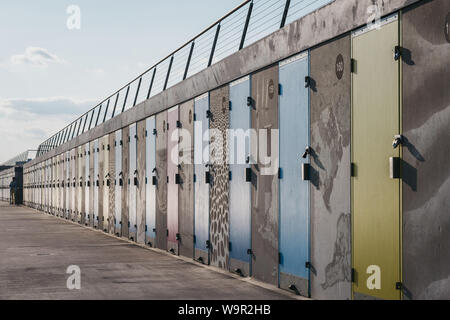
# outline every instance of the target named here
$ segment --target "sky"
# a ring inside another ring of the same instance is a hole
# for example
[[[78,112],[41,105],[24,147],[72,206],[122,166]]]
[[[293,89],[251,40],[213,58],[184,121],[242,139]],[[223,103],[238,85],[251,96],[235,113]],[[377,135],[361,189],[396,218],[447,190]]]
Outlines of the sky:
[[[142,0],[73,0],[69,1],[63,0],[17,0],[0,2],[0,164],[24,151],[37,148],[39,144],[151,66],[241,3],[243,0],[202,0],[180,1]],[[74,5],[80,9],[80,21],[79,30],[72,17],[75,12],[67,9]]]

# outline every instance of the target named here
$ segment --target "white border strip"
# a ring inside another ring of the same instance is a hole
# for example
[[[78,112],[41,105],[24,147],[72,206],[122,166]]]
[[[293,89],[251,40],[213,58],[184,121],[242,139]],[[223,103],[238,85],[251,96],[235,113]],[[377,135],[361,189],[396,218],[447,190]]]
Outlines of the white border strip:
[[[356,37],[371,31],[376,30],[377,30],[376,25],[376,24],[372,25],[370,27],[367,25],[359,29],[352,32],[352,38]],[[394,14],[389,16],[382,19],[381,19],[379,27],[380,26],[381,27],[385,25],[398,20],[398,13],[396,13]]]
[[[279,65],[281,67],[286,65],[297,61],[303,59],[307,58],[308,56],[309,51],[308,50],[301,53],[287,59],[280,62]]]
[[[250,76],[248,75],[246,76],[245,76],[241,78],[230,83],[230,87],[232,87],[242,83],[250,80]]]
[[[205,93],[195,98],[194,101],[196,102],[205,98],[209,96],[209,92]]]

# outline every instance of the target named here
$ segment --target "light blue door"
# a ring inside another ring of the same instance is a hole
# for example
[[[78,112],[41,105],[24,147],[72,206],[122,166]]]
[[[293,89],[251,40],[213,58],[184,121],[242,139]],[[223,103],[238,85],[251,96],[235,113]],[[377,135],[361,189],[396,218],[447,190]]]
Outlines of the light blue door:
[[[115,231],[116,235],[121,235],[121,226],[120,221],[121,223],[122,201],[122,191],[121,178],[123,185],[122,168],[122,130],[118,130],[115,134]]]
[[[307,264],[309,257],[309,182],[302,179],[302,164],[308,162],[309,157],[303,158],[306,149],[309,145],[309,83],[308,79],[309,71],[309,64],[308,53],[304,53],[280,63],[279,73],[280,85],[279,110],[280,132],[280,167],[281,171],[280,180],[280,239],[279,243],[280,257],[280,273],[279,284],[281,288],[290,289],[304,295],[309,295],[309,271]]]
[[[94,180],[93,178],[94,186],[94,211],[93,209],[94,215],[93,214],[94,221],[94,227],[97,228],[98,226],[99,220],[98,222],[99,216],[99,206],[98,202],[99,198],[99,186],[100,182],[99,167],[99,141],[98,139],[94,141],[94,150],[93,148],[94,156]]]
[[[129,125],[129,135],[130,139],[129,150],[129,178],[130,176],[129,185],[129,194],[128,192],[129,200],[129,238],[136,241],[137,222],[136,209],[136,197],[137,185],[136,181],[137,177],[137,159],[136,155],[137,151],[136,130],[136,124]]]
[[[239,272],[245,276],[249,276],[250,270],[251,256],[247,253],[251,246],[251,182],[247,180],[247,168],[250,168],[250,129],[251,123],[250,112],[250,108],[247,104],[247,100],[250,95],[250,79],[248,76],[230,84],[230,97],[231,107],[230,116],[229,153],[231,177],[229,194],[230,226],[230,271]]]
[[[84,152],[85,154],[85,160],[84,158],[85,164],[85,170],[84,174],[85,186],[84,184],[85,192],[84,190],[85,196],[85,213],[84,211],[85,219],[85,223],[87,226],[88,222],[88,214],[90,214],[90,197],[89,199],[90,191],[90,187],[87,182],[87,181],[91,180],[89,179],[90,171],[90,142],[86,143]]]
[[[153,246],[156,236],[155,232],[156,228],[156,185],[153,184],[153,177],[155,174],[154,170],[156,167],[156,135],[154,134],[156,127],[156,122],[155,115],[151,117],[146,119],[147,136],[146,139],[146,182],[147,180],[146,189],[146,244]]]
[[[209,120],[207,114],[209,110],[209,93],[195,99],[195,113],[194,134],[194,174],[195,180],[194,185],[195,201],[194,208],[195,212],[194,221],[195,259],[207,264],[209,263],[209,249],[207,244],[209,241],[209,184],[206,183],[206,177],[209,170]]]

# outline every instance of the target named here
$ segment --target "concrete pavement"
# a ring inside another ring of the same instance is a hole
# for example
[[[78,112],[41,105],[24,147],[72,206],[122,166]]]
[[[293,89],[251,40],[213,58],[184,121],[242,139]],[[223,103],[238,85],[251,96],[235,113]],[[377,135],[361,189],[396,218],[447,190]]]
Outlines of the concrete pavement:
[[[156,250],[150,250],[87,228],[23,207],[12,207],[0,201],[0,299],[160,299],[164,300],[177,299],[190,299],[194,300],[213,299],[235,300],[250,299],[290,299],[295,297],[278,289],[255,284],[253,280],[240,279],[226,272],[218,272],[212,268],[199,265],[188,259],[180,259]],[[65,271],[69,265],[78,265],[81,270],[81,290],[68,290],[66,284],[69,275]]]

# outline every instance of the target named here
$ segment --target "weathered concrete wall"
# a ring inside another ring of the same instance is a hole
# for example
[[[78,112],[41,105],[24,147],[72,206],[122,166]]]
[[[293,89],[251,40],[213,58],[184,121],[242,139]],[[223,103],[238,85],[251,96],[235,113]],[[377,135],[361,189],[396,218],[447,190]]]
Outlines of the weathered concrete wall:
[[[433,0],[403,13],[403,28],[402,32],[404,52],[403,61],[403,130],[405,138],[403,153],[403,264],[404,297],[410,299],[450,299],[450,116],[450,41],[445,32],[450,13],[450,0]]]
[[[337,0],[290,24],[259,41],[226,58],[197,74],[136,106],[59,147],[33,160],[27,166],[37,163],[79,145],[93,140],[146,118],[152,115],[193,98],[274,63],[343,34],[367,23],[368,16],[367,11],[368,6],[372,5],[373,0]],[[383,16],[419,1],[420,0],[392,0],[388,1],[382,1],[381,14]]]

